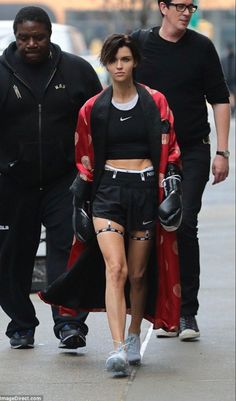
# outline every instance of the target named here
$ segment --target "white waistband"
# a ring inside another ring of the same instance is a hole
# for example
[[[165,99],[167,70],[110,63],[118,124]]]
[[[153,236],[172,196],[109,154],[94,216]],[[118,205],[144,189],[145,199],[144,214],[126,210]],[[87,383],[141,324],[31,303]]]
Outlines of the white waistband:
[[[140,170],[128,170],[120,168],[116,168],[106,164],[104,168],[107,171],[114,171],[126,173],[140,173],[138,174],[144,173],[150,171],[154,171],[154,170],[153,166],[150,166],[144,169]]]

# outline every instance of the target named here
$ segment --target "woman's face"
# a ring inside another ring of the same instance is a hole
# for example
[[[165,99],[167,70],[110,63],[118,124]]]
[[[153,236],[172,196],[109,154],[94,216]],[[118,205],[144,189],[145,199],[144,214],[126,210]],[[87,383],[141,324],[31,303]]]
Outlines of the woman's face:
[[[130,81],[130,79],[133,79],[133,70],[136,65],[131,50],[127,47],[125,46],[118,49],[113,61],[112,59],[110,63],[109,62],[106,66],[107,69],[113,82],[121,83],[123,82]]]

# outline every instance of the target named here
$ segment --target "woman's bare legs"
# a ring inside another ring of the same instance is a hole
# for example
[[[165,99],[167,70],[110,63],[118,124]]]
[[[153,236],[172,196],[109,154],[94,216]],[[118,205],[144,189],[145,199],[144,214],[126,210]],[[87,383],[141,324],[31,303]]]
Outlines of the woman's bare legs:
[[[140,333],[140,329],[145,309],[147,287],[146,278],[146,270],[151,249],[152,245],[152,239],[144,240],[130,239],[129,241],[128,260],[128,272],[130,283],[130,292],[131,314],[131,320],[128,332],[139,335]],[[132,237],[144,237],[145,232],[134,232]],[[149,236],[151,235],[149,232]]]
[[[128,272],[124,243],[124,239],[122,235],[116,232],[108,231],[98,233],[97,237],[98,243],[104,259],[106,268],[106,290],[105,299],[108,321],[114,345],[114,349],[117,349],[120,344],[124,344],[124,338],[126,318],[126,306],[124,290]],[[107,229],[110,222],[110,227],[120,231],[120,232],[124,233],[124,228],[120,225],[107,219],[99,218],[93,218],[94,226],[96,232],[103,229]]]
[[[93,220],[99,246],[104,258],[106,269],[106,290],[105,299],[108,321],[114,344],[114,348],[117,353],[110,356],[106,362],[106,367],[108,371],[116,372],[121,371],[126,374],[128,365],[127,358],[130,364],[139,364],[141,360],[140,349],[140,328],[144,313],[146,298],[146,269],[152,243],[149,232],[134,232],[129,242],[128,259],[128,267],[127,262],[123,234],[125,229],[120,225],[103,218],[94,218]],[[129,336],[125,346],[125,341],[124,336],[125,332],[126,316],[125,284],[129,273],[130,285],[131,321],[129,329]],[[138,240],[146,234],[149,239],[145,240]],[[126,357],[125,347],[128,351]],[[112,229],[117,231],[111,231]]]

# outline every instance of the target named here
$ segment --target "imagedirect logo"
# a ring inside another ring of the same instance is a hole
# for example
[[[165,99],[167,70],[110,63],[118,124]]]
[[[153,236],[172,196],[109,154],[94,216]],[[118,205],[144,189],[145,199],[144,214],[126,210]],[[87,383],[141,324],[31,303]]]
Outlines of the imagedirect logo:
[[[43,396],[41,395],[0,395],[0,401],[43,401]]]

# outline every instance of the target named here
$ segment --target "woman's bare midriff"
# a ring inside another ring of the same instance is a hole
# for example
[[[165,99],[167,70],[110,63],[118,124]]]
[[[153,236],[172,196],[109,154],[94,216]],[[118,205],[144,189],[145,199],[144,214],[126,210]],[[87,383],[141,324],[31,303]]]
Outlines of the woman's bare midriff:
[[[152,166],[152,164],[151,160],[147,159],[121,159],[117,160],[108,160],[106,161],[106,165],[108,165],[114,168],[119,168],[129,170],[142,170],[148,167]]]

